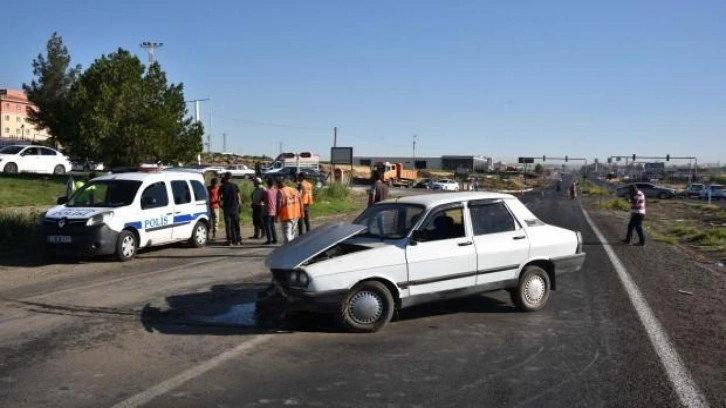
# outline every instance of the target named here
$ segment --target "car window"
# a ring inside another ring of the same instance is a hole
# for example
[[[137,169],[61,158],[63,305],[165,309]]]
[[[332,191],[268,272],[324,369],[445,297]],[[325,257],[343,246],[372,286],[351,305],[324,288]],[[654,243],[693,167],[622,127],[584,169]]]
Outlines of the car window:
[[[174,199],[174,204],[186,204],[192,202],[191,193],[188,183],[184,180],[175,180],[171,182],[172,192]]]
[[[42,155],[47,156],[55,156],[57,153],[53,150],[46,148],[40,148],[40,151]]]
[[[427,219],[420,230],[421,232],[420,236],[422,241],[433,241],[465,237],[465,233],[463,211],[463,206],[451,207],[433,212]]]
[[[205,201],[208,199],[208,195],[206,187],[200,182],[196,180],[191,180],[191,183],[195,198],[196,201]]]
[[[400,239],[406,236],[415,225],[421,216],[424,210],[423,206],[392,203],[390,204],[379,204],[368,207],[364,212],[353,221],[354,224],[362,225],[367,227],[367,231],[362,236],[372,237],[384,239]]]
[[[148,186],[142,194],[141,201],[142,209],[158,208],[159,207],[167,206],[169,202],[168,197],[166,186],[164,182],[158,182]]]
[[[21,154],[24,155],[39,155],[39,153],[38,148],[32,147],[28,148]]]
[[[5,154],[17,154],[24,148],[21,146],[7,146],[0,149],[0,153]]]
[[[501,202],[496,203],[478,204],[470,206],[470,212],[472,220],[472,224],[474,235],[480,235],[511,231],[516,229],[515,221],[505,204]]]

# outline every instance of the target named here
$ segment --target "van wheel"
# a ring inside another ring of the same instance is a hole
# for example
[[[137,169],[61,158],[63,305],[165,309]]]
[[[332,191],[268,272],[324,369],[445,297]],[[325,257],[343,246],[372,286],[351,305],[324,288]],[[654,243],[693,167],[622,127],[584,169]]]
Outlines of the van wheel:
[[[530,265],[525,268],[520,278],[518,287],[510,292],[512,300],[516,307],[522,311],[528,312],[543,309],[548,300],[550,291],[550,280],[546,271],[539,267],[534,265]]]
[[[196,248],[204,247],[207,243],[208,229],[205,223],[200,221],[195,224],[190,242],[191,245]]]
[[[391,320],[394,312],[394,303],[392,295],[386,286],[380,282],[372,281],[367,281],[354,286],[344,297],[340,305],[339,318],[343,326],[348,330],[352,332],[374,332],[380,329]]]
[[[125,262],[130,260],[134,258],[137,252],[138,248],[138,242],[136,236],[131,231],[125,230],[120,232],[118,238],[117,243],[117,247],[116,256],[119,261]]]

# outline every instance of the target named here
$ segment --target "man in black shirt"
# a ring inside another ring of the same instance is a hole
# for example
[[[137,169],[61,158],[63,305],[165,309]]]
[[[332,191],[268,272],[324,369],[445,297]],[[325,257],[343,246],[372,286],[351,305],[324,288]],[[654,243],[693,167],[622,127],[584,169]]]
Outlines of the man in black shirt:
[[[224,215],[227,240],[228,246],[241,245],[240,220],[239,216],[241,208],[240,192],[238,186],[231,181],[231,173],[226,172],[223,177],[220,189],[220,202],[221,200]]]

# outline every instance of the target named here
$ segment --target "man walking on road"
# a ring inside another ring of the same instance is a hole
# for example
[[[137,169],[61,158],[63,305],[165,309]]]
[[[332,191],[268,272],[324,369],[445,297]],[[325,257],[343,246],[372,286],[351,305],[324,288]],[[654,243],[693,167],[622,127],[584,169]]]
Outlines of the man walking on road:
[[[368,204],[369,206],[373,204],[387,199],[388,197],[389,190],[388,186],[384,183],[384,173],[380,173],[374,170],[372,173],[372,178],[374,181],[369,192]]]
[[[211,179],[211,184],[208,188],[209,204],[210,210],[211,238],[215,240],[218,228],[220,213],[220,188],[218,185],[218,180],[216,177]]]
[[[303,235],[306,231],[310,232],[310,220],[309,211],[310,207],[313,203],[313,186],[306,178],[304,174],[300,173],[298,176],[298,184],[297,188],[300,195],[300,199],[302,207],[302,215],[299,224],[299,235]]]
[[[296,189],[285,185],[281,179],[277,179],[278,194],[277,205],[277,217],[282,226],[283,242],[286,243],[294,239],[297,231],[297,223],[301,216],[302,210],[299,196]]]
[[[630,215],[630,220],[627,229],[626,237],[622,242],[626,244],[629,244],[632,237],[633,229],[637,232],[639,239],[637,246],[645,246],[645,237],[642,226],[646,211],[645,206],[645,195],[634,185],[630,185],[630,195],[629,199],[631,206]]]
[[[227,240],[228,246],[241,245],[240,226],[240,220],[239,216],[241,208],[240,192],[238,186],[231,181],[231,173],[226,172],[223,177],[222,184],[220,191],[220,198],[224,215]]]

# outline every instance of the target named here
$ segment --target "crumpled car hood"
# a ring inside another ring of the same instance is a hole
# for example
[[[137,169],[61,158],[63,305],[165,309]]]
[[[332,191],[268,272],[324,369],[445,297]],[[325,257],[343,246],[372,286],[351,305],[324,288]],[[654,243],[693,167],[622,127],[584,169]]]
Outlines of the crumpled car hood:
[[[299,237],[276,249],[268,255],[265,261],[265,265],[271,269],[284,269],[288,270],[297,268],[303,263],[333,246],[365,230],[365,226],[355,224],[339,223],[332,223],[312,230],[304,235]]]

